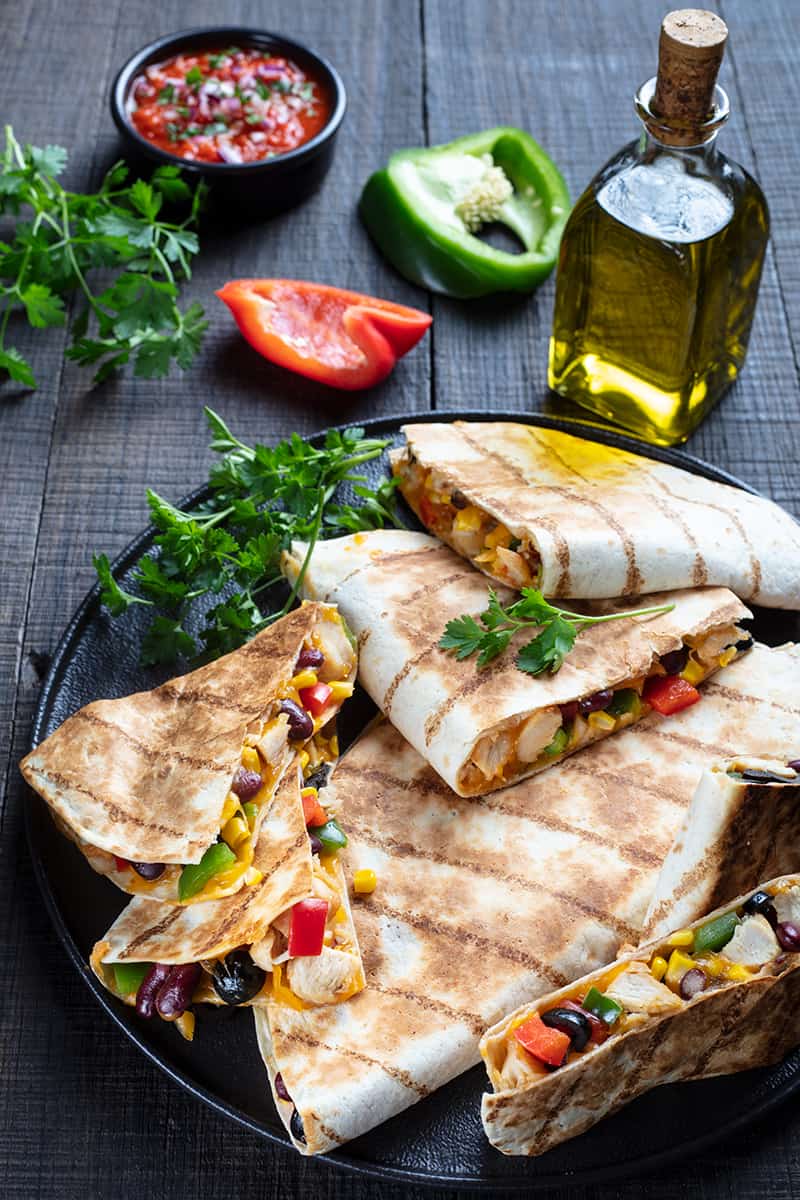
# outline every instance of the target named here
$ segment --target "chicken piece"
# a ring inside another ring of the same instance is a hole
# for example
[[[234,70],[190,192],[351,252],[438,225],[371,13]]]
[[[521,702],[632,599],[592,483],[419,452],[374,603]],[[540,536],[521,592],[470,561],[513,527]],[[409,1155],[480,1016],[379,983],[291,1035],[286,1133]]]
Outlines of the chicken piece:
[[[519,590],[530,585],[532,581],[530,570],[523,557],[519,553],[499,545],[496,549],[497,564],[495,573],[512,587]]]
[[[775,896],[774,903],[779,922],[788,922],[800,927],[800,887],[796,886],[783,893]]]
[[[745,918],[737,928],[733,936],[724,948],[723,953],[729,960],[748,966],[762,966],[780,954],[780,946],[768,921],[761,915],[750,915]]]
[[[352,984],[357,962],[354,956],[342,951],[324,947],[319,956],[307,956],[290,959],[287,968],[287,974],[289,985],[294,993],[301,999],[309,1003],[318,1005],[334,1003]]]
[[[472,761],[487,780],[491,780],[502,773],[504,767],[511,757],[512,753],[512,742],[510,733],[506,732],[489,734],[480,739],[473,752]]]
[[[264,970],[272,971],[275,938],[275,934],[273,930],[269,929],[263,938],[257,942],[251,945],[249,952],[253,962]]]
[[[315,898],[326,900],[329,906],[329,913],[335,913],[340,906],[341,898],[338,891],[333,885],[329,877],[323,874],[322,869],[318,868],[313,870],[312,881],[312,893]]]
[[[318,633],[319,647],[324,656],[324,661],[317,673],[319,679],[324,682],[347,680],[353,656],[353,650],[343,626],[338,620],[321,621]]]
[[[454,548],[465,557],[473,558],[482,552],[484,541],[484,530],[482,524],[475,528],[460,528],[454,525],[449,536]]]
[[[522,726],[517,743],[517,755],[522,763],[532,763],[538,758],[540,754],[552,741],[555,735],[562,725],[562,717],[559,708],[543,710],[532,715]]]
[[[605,995],[619,1004],[628,1012],[642,1012],[653,1015],[663,1013],[681,1007],[681,1000],[670,988],[655,979],[646,963],[634,960],[605,990]]]
[[[276,720],[269,722],[262,736],[257,744],[259,751],[267,763],[276,766],[287,752],[288,736],[288,717],[282,713]]]
[[[538,1064],[534,1067],[534,1060],[515,1038],[509,1037],[506,1042],[507,1053],[500,1073],[498,1090],[514,1089],[522,1086],[531,1079],[532,1074],[542,1074],[542,1069]]]
[[[696,648],[696,653],[701,663],[707,666],[715,665],[720,655],[726,648],[735,644],[741,637],[745,636],[744,631],[738,629],[735,625],[732,624],[711,632]]]

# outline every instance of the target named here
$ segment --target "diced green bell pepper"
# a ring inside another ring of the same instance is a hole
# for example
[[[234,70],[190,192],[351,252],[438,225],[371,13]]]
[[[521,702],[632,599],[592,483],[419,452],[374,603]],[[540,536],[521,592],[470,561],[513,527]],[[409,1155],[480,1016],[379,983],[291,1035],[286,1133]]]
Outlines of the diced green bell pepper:
[[[694,954],[706,951],[719,951],[730,941],[739,923],[739,918],[734,910],[721,916],[712,921],[696,929],[693,947]]]
[[[203,889],[213,876],[230,866],[235,861],[236,857],[234,853],[226,843],[219,842],[208,847],[199,864],[192,864],[184,867],[179,878],[179,900],[184,901],[189,899]]]
[[[343,848],[349,843],[347,837],[339,825],[336,819],[332,818],[323,825],[313,828],[312,832],[321,842],[324,850],[331,853]]]
[[[527,133],[512,127],[496,127],[440,146],[402,150],[392,155],[387,166],[370,177],[362,193],[359,210],[363,221],[378,247],[401,274],[424,287],[458,298],[472,298],[499,292],[530,292],[546,278],[555,266],[560,240],[571,207],[564,178],[547,154]],[[473,219],[506,224],[523,242],[524,252],[517,254],[496,249],[471,232],[461,213],[466,199]],[[486,179],[492,167],[500,167],[513,187],[513,194],[499,203]]]
[[[556,733],[552,741],[542,752],[549,757],[553,757],[563,752],[568,745],[570,736],[566,729],[562,726]]]
[[[615,693],[611,702],[608,706],[605,711],[617,718],[631,713],[635,714],[638,710],[640,706],[640,699],[638,694],[635,689],[621,689]]]
[[[592,1013],[609,1025],[613,1025],[623,1013],[623,1008],[615,1001],[602,993],[597,988],[591,987],[582,1003],[582,1007],[587,1011]]]
[[[259,809],[259,805],[251,801],[243,804],[242,808],[249,827],[252,832],[257,814]]]
[[[129,963],[113,963],[113,969],[117,991],[122,996],[128,996],[137,993],[142,982],[152,966],[150,962],[137,962]]]

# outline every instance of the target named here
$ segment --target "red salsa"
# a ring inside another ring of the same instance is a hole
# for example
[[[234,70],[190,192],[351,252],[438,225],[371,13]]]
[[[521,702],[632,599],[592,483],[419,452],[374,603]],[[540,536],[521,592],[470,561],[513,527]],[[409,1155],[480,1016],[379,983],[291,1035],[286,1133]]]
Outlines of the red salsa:
[[[135,79],[130,93],[129,118],[139,134],[161,150],[185,159],[207,162],[250,163],[287,152],[310,140],[326,125],[331,114],[331,101],[323,84],[292,61],[252,48],[231,47],[216,51],[181,54],[147,67]]]

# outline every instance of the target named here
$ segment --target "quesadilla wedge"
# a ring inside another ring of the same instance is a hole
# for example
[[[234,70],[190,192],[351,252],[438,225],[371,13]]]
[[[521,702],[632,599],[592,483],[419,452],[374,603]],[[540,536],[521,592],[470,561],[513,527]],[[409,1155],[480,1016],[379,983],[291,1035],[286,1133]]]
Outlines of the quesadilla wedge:
[[[308,767],[335,755],[335,714],[354,686],[356,654],[347,631],[334,607],[312,604],[300,607],[231,654],[150,691],[120,699],[95,701],[70,717],[20,764],[25,780],[46,800],[61,830],[74,840],[94,869],[107,876],[124,891],[172,904],[193,903],[232,894],[248,881],[266,807],[295,750],[301,748]]]
[[[400,480],[400,490],[425,526],[493,579],[513,587],[534,586],[550,597],[607,598],[710,585],[727,586],[748,603],[800,610],[800,527],[787,512],[771,501],[648,458],[554,430],[506,422],[405,425],[408,448],[394,452],[391,467]]]
[[[272,998],[301,1012],[315,1005],[340,1003],[364,987],[363,968],[338,851],[318,836],[321,825],[307,828],[304,812],[308,800],[329,826],[336,819],[332,807],[322,808],[315,789],[304,789],[297,760],[285,774],[267,811],[253,860],[260,879],[231,896],[185,907],[167,906],[138,896],[132,900],[94,948],[90,961],[93,971],[109,990],[141,1014],[177,1021],[182,1034],[192,1039],[195,1004],[264,1005]],[[338,824],[340,845],[347,844]]]
[[[530,629],[516,636],[508,650],[483,669],[472,659],[461,661],[438,646],[447,622],[464,614],[477,615],[486,608],[488,587],[483,577],[446,546],[425,534],[383,530],[322,542],[316,546],[302,586],[306,597],[335,603],[359,640],[359,680],[382,711],[460,796],[480,795],[516,782],[637,721],[654,707],[665,715],[700,698],[695,686],[753,643],[736,623],[751,614],[729,590],[717,588],[697,589],[649,597],[648,604],[674,603],[670,612],[591,626],[581,634],[558,674],[531,676],[515,668],[515,651]],[[292,580],[297,577],[307,547],[294,543],[282,566]],[[594,614],[625,610],[622,602],[603,602],[590,607]]]
[[[643,940],[648,941],[692,921],[743,893],[757,880],[800,871],[800,774],[785,761],[745,755],[722,760],[703,772],[680,830],[662,868],[644,923]]]
[[[348,871],[374,870],[377,882],[373,893],[353,899],[353,914],[364,961],[367,987],[344,1005],[299,1013],[276,1004],[254,1010],[256,1029],[278,1109],[296,1147],[304,1154],[322,1153],[372,1129],[479,1062],[479,1037],[504,1014],[613,960],[622,942],[636,943],[657,877],[705,765],[749,749],[776,758],[789,746],[800,747],[800,710],[795,685],[800,658],[796,647],[771,650],[759,645],[709,683],[704,702],[677,714],[668,726],[653,715],[547,772],[479,800],[457,797],[392,726],[384,721],[363,735],[338,763],[331,785],[348,820]],[[426,1120],[422,1113],[408,1122],[412,1132]]]
[[[670,1082],[737,1072],[777,1062],[800,1042],[800,874],[766,882],[691,925],[656,939],[572,984],[515,1011],[489,1030],[481,1041],[481,1051],[494,1092],[483,1096],[482,1119],[489,1141],[504,1154],[537,1155],[582,1132],[653,1087]]]

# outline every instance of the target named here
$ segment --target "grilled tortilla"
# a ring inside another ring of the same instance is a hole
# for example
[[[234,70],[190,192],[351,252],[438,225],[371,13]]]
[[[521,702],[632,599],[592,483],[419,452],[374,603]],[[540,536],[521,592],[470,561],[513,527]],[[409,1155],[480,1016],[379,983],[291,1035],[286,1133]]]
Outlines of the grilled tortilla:
[[[307,597],[335,602],[360,640],[360,681],[383,712],[460,796],[479,795],[498,789],[536,772],[641,718],[650,709],[641,696],[649,676],[666,673],[659,656],[685,651],[688,656],[683,674],[696,685],[751,643],[735,623],[751,614],[730,591],[716,587],[648,597],[647,604],[675,603],[672,612],[593,626],[582,633],[557,675],[529,676],[516,669],[513,652],[532,635],[530,630],[517,634],[508,651],[481,669],[473,658],[461,662],[437,646],[448,620],[466,613],[477,615],[487,606],[487,581],[453,551],[427,535],[405,531],[377,531],[319,543],[302,584]],[[303,544],[294,544],[283,568],[294,579],[306,552]],[[591,610],[609,612],[630,607],[620,602],[602,602]]]
[[[800,704],[794,703],[799,651],[756,648],[709,683],[703,701],[665,723],[653,715],[618,736],[593,746],[550,771],[480,800],[458,798],[386,721],[365,734],[340,762],[331,783],[347,816],[349,869],[374,868],[378,883],[373,895],[354,899],[354,916],[367,977],[366,989],[343,1006],[299,1013],[274,1004],[256,1012],[256,1027],[279,1111],[300,1151],[311,1154],[330,1150],[403,1110],[479,1061],[479,1036],[503,1014],[612,960],[622,942],[636,943],[658,874],[705,765],[750,748],[777,758],[790,746],[800,754]]]
[[[300,799],[301,772],[296,755],[268,807],[253,862],[261,878],[226,898],[183,907],[162,905],[140,897],[133,898],[94,949],[90,961],[93,970],[107,988],[129,1005],[136,1004],[136,993],[123,990],[114,969],[115,964],[202,964],[203,970],[192,996],[192,1003],[226,1003],[213,986],[214,972],[225,969],[224,958],[233,950],[246,949],[263,976],[263,986],[243,1004],[264,1005],[271,996],[301,1012],[314,1004],[339,1003],[364,987],[364,973],[350,909],[344,872],[337,855],[313,853]],[[289,958],[287,947],[292,905],[312,896],[329,901],[323,953],[318,957]]]
[[[737,756],[714,764],[703,773],[680,830],[661,871],[644,925],[643,939],[649,941],[691,921],[729,901],[752,886],[755,880],[770,878],[800,870],[800,775],[786,764],[786,758],[769,760],[753,756]]]
[[[648,458],[549,429],[504,422],[415,424],[404,427],[408,447],[394,453],[391,466],[400,479],[401,491],[424,525],[492,578],[516,588],[533,584],[552,597],[606,598],[709,585],[727,586],[748,603],[800,610],[800,527],[785,511],[771,501]]]
[[[120,699],[95,701],[71,716],[20,764],[25,779],[46,800],[61,830],[75,841],[95,870],[107,875],[124,891],[175,904],[218,898],[236,892],[246,879],[268,802],[294,751],[314,732],[305,755],[330,757],[330,723],[344,698],[352,692],[356,655],[338,613],[331,607],[312,603],[298,609],[231,654],[152,690]],[[281,705],[284,700],[300,703],[299,689],[318,676],[333,688],[327,705],[302,734],[295,734]],[[231,838],[224,831],[239,809],[238,776],[247,768],[262,779],[258,791],[246,798],[258,808],[252,828],[239,840],[240,822],[235,821]],[[189,895],[184,868],[202,861],[207,851],[230,860],[201,887]],[[297,670],[298,655],[304,648],[324,651],[324,663],[317,673]],[[219,834],[232,850],[231,857],[214,849]]]
[[[800,1042],[800,929],[788,950],[780,941],[782,925],[774,932],[765,916],[752,911],[751,892],[746,893],[672,937],[663,935],[576,982],[517,1010],[486,1033],[480,1048],[495,1093],[483,1095],[482,1112],[483,1126],[492,1144],[504,1154],[538,1155],[585,1130],[655,1086],[680,1080],[732,1073],[775,1063]],[[604,1009],[608,1016],[594,1027],[605,1040],[581,1046],[588,1021],[575,1043],[565,1035],[546,1048],[539,1039],[552,1021],[564,1023],[565,1001],[596,1015]],[[777,921],[785,911],[800,920],[800,875],[792,875],[758,885],[758,892],[770,896]],[[726,941],[718,950],[692,949],[706,933],[711,940]]]

